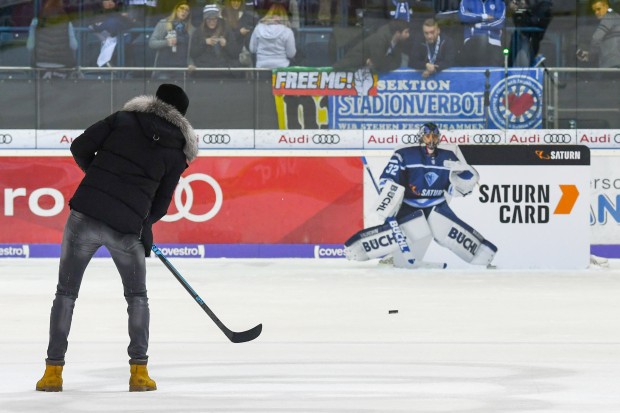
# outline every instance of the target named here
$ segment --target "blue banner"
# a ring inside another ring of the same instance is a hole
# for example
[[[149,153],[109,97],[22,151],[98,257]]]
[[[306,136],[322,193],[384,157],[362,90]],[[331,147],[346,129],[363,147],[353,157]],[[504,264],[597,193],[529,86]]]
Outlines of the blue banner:
[[[495,68],[487,70],[479,68],[461,68],[446,70],[426,79],[422,77],[422,72],[411,70],[399,70],[380,75],[378,80],[376,96],[329,96],[329,129],[414,129],[426,122],[435,122],[443,129],[527,129],[540,128],[542,124],[543,89],[542,84],[543,73],[541,68]]]

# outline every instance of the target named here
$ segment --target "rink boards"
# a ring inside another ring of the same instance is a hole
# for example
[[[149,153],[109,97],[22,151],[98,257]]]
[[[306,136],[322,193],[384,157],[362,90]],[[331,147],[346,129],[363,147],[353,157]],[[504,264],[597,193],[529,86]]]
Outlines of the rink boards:
[[[360,156],[365,154],[376,176],[393,151],[292,151],[248,152],[203,150],[198,162],[189,169],[181,186],[186,187],[173,202],[166,221],[155,226],[155,240],[171,256],[204,257],[276,257],[325,258],[342,257],[342,242],[364,225],[364,207],[374,190],[362,167]],[[499,247],[498,264],[511,268],[584,268],[591,249],[612,256],[617,253],[613,223],[618,218],[614,194],[616,182],[612,150],[601,156],[594,156],[592,181],[598,183],[590,190],[590,166],[563,159],[536,165],[502,165],[521,147],[537,150],[535,145],[471,145],[479,155],[495,150],[507,154],[502,159],[497,153],[487,157],[496,164],[484,165],[480,158],[472,162],[478,168],[488,196],[495,192],[495,200],[483,202],[480,193],[456,200],[451,205],[457,214]],[[9,151],[2,153],[2,187],[0,257],[57,257],[64,222],[68,213],[67,203],[82,175],[66,151]],[[494,185],[522,185],[526,192],[541,185],[550,187],[542,190],[543,203],[532,199],[518,207],[498,200],[498,191],[488,190]],[[575,185],[579,194],[570,213],[563,216],[553,213],[567,185]],[[450,252],[430,249],[429,254],[447,262],[454,258]],[[191,208],[186,202],[188,188],[195,194]],[[545,250],[544,257],[537,261],[532,254]],[[573,146],[561,145],[560,151],[570,152]],[[538,222],[524,222],[535,215]],[[578,152],[588,150],[582,146],[576,146]],[[547,151],[554,145],[541,145]],[[455,261],[451,266],[464,266]]]

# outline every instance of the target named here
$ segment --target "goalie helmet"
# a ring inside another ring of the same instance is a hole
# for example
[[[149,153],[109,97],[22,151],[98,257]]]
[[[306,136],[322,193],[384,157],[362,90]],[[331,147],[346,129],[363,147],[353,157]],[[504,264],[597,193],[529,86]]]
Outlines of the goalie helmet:
[[[427,152],[432,154],[437,147],[439,142],[440,132],[438,126],[434,123],[426,123],[421,126],[419,134],[420,143],[426,146]]]

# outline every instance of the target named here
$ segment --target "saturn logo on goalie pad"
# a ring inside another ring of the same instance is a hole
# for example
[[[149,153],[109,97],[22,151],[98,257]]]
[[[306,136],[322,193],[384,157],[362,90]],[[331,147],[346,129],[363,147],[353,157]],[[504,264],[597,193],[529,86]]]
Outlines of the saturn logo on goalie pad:
[[[477,243],[465,234],[453,226],[448,233],[448,237],[457,241],[457,243],[461,244],[465,250],[469,251],[474,256],[478,248],[478,243]]]

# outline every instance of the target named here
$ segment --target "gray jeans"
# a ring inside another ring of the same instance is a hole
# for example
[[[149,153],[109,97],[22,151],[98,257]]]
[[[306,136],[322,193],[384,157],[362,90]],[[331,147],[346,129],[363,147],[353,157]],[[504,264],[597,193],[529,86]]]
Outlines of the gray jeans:
[[[150,317],[146,286],[146,272],[144,247],[136,234],[122,234],[101,222],[72,209],[64,230],[61,252],[57,289],[50,316],[50,336],[47,354],[49,363],[62,364],[68,347],[68,338],[75,304],[86,267],[97,250],[103,245],[108,249],[121,276],[125,297],[128,304],[128,328],[130,339],[128,353],[131,359],[146,360],[147,356]]]

